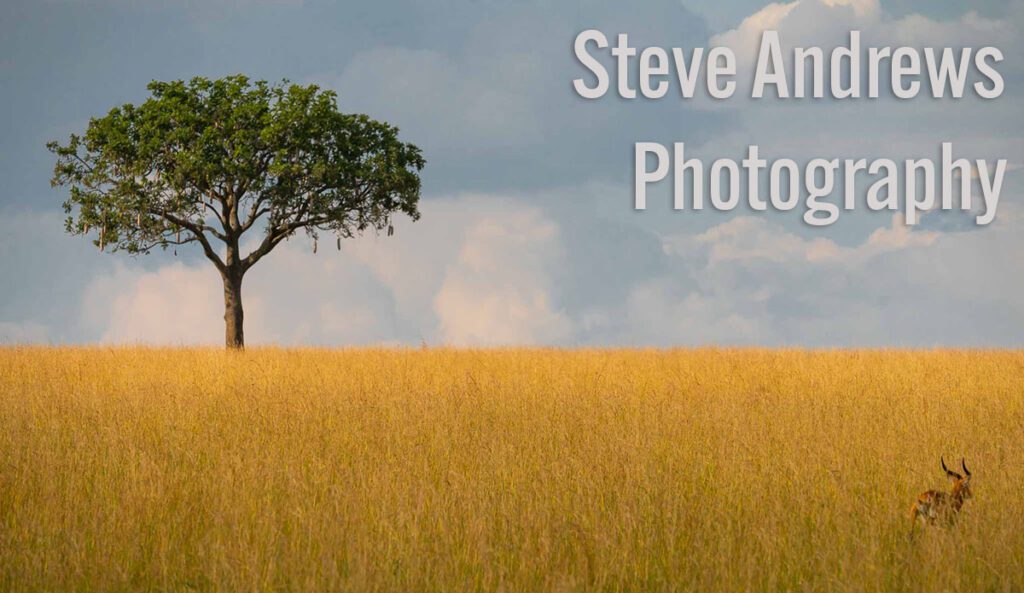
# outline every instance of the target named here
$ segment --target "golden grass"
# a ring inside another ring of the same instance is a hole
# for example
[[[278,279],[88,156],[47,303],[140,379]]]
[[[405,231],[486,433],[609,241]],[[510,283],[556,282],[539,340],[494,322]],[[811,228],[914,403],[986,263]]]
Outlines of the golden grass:
[[[211,349],[76,349],[14,348],[0,350],[0,591],[1022,591],[1024,581],[1024,352],[785,351],[756,350],[618,351],[497,350],[349,351],[252,349],[240,355]],[[967,457],[975,493],[955,530],[933,529],[910,542],[908,509],[919,491],[948,486],[939,467],[939,455]]]

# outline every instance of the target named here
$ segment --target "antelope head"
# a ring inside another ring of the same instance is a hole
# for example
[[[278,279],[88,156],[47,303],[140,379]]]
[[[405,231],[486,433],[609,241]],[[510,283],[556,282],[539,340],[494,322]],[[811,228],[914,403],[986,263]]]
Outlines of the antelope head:
[[[963,475],[947,468],[943,458],[940,455],[940,460],[942,467],[946,474],[953,482],[951,493],[952,497],[960,501],[970,499],[973,495],[970,487],[971,473],[966,466],[963,457],[961,461],[961,467],[963,471]]]

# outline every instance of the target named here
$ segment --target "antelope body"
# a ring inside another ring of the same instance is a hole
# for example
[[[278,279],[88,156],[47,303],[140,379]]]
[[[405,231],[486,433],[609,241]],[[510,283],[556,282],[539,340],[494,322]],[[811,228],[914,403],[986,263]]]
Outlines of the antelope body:
[[[919,522],[925,525],[933,525],[940,523],[947,525],[954,524],[965,501],[973,496],[970,488],[971,474],[967,468],[963,459],[961,463],[964,475],[950,470],[946,466],[944,459],[940,457],[942,468],[952,481],[952,487],[950,492],[930,490],[920,494],[911,509],[911,517],[915,525]]]

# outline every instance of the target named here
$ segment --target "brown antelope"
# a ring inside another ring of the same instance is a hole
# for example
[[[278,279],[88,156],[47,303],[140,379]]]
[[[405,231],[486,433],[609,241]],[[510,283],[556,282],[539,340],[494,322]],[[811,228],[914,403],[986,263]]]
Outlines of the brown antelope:
[[[954,524],[965,500],[969,499],[973,496],[970,488],[971,474],[962,458],[961,466],[965,475],[949,470],[946,466],[944,459],[940,457],[941,467],[952,481],[952,487],[949,493],[933,490],[926,491],[919,496],[911,509],[911,515],[913,523],[912,528],[919,522],[925,525],[934,525],[938,522],[947,525]]]

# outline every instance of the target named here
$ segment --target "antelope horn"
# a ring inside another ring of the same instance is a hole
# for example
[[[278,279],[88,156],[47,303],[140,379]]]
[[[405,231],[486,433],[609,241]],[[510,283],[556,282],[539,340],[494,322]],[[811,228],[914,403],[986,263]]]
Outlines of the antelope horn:
[[[963,471],[965,472],[966,476],[970,477],[971,473],[966,466],[964,460],[963,457],[961,463]]]
[[[940,455],[940,460],[942,468],[949,477],[953,477],[959,479],[963,477],[958,474],[948,469],[944,462],[944,458]]]

